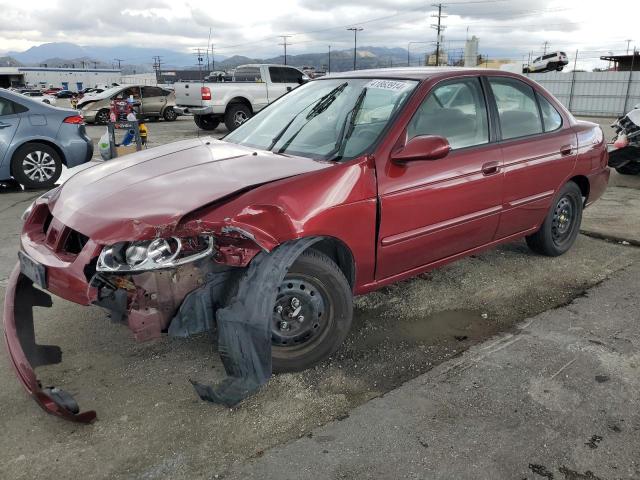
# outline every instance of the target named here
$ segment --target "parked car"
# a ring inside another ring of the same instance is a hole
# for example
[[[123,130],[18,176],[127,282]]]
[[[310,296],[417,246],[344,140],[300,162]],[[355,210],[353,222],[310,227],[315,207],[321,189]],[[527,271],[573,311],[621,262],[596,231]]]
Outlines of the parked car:
[[[564,67],[568,64],[568,58],[565,52],[557,51],[535,58],[528,66],[524,67],[524,73],[539,73],[551,71],[562,71]]]
[[[231,80],[200,83],[201,82],[178,82],[174,84],[177,108],[180,113],[194,115],[194,121],[199,128],[206,130],[215,130],[222,121],[231,132],[267,105],[310,79],[298,69],[283,65],[251,64],[238,67],[233,73]]]
[[[70,168],[87,162],[91,159],[93,151],[93,143],[86,133],[83,118],[73,110],[52,107],[15,93],[0,89],[0,179],[4,180],[12,178],[27,188],[48,188],[53,186],[60,176],[63,164]]]
[[[217,328],[219,348],[230,378],[220,388],[193,383],[200,398],[232,405],[267,381],[271,372],[307,369],[337,351],[352,323],[352,295],[364,294],[497,245],[525,238],[532,251],[553,257],[568,252],[578,235],[583,208],[600,198],[608,183],[607,151],[602,130],[594,123],[579,121],[542,87],[521,75],[500,71],[421,68],[354,71],[314,80],[269,105],[222,140],[207,137],[186,140],[135,153],[76,174],[63,185],[35,201],[25,214],[19,262],[8,281],[4,324],[9,353],[23,383],[45,410],[74,420],[91,421],[95,412],[80,413],[72,397],[59,388],[42,390],[24,354],[34,348],[18,331],[32,331],[29,302],[48,303],[41,291],[35,296],[32,283],[52,294],[83,305],[97,304],[110,311],[112,320],[126,322],[137,340],[156,338],[166,331],[171,335],[186,336]],[[43,353],[37,364],[47,363]]]
[[[52,87],[42,90],[42,93],[46,95],[55,95],[55,94],[63,89],[59,87]]]
[[[22,95],[29,97],[36,101],[51,105],[56,105],[57,101],[55,96],[46,94],[38,90],[25,90]]]
[[[146,118],[162,118],[167,121],[174,121],[178,116],[175,108],[175,96],[173,92],[167,89],[154,86],[134,85],[112,87],[94,95],[89,94],[84,96],[77,105],[77,109],[81,111],[87,123],[106,124],[109,119],[110,102],[115,99],[126,99],[132,97],[141,103],[141,114]]]
[[[67,90],[62,90],[55,93],[55,97],[59,99],[66,99],[73,98],[76,94],[77,93]]]

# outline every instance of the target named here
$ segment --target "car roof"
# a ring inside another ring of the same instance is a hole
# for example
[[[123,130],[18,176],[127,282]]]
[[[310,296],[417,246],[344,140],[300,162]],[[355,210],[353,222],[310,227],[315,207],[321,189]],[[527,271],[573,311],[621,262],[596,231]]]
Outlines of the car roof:
[[[416,80],[420,81],[433,78],[452,77],[474,74],[481,75],[500,75],[519,76],[515,74],[501,70],[478,68],[449,67],[403,67],[397,68],[371,69],[332,73],[326,76],[321,77],[320,79],[342,78],[371,78]]]
[[[40,101],[34,100],[28,96],[16,93],[6,89],[0,88],[0,94],[6,98],[16,103],[21,104],[29,108],[29,111],[47,114],[57,111],[59,112],[63,112],[74,111],[72,110],[58,107],[44,103]]]

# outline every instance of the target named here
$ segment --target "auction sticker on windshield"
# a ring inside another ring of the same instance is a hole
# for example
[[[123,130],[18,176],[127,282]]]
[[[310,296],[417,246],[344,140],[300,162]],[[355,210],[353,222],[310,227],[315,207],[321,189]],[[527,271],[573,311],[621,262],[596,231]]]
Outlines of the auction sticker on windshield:
[[[405,89],[410,85],[406,82],[401,81],[383,80],[372,80],[364,87],[369,88],[382,89],[386,90],[399,91]]]

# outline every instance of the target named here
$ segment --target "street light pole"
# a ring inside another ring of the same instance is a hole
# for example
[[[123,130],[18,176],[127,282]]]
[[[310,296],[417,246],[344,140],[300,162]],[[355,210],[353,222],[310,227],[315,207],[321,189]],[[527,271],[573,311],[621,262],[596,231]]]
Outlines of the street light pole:
[[[351,27],[346,29],[354,32],[354,47],[353,64],[353,68],[354,72],[356,70],[357,40],[357,32],[361,31],[364,29],[361,27]]]
[[[330,74],[331,72],[331,45],[328,45],[328,70],[327,74]]]

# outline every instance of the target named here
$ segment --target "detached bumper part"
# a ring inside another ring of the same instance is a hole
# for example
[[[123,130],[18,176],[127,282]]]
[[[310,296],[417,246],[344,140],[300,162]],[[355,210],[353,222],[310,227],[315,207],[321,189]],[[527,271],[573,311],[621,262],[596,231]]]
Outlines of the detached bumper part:
[[[225,307],[217,311],[217,316],[219,352],[228,377],[215,387],[191,381],[198,395],[203,400],[232,407],[255,392],[268,381],[272,374],[271,351],[271,332],[270,323],[277,294],[277,290],[288,270],[302,252],[320,239],[311,237],[282,244],[270,253],[261,252],[252,261],[246,269],[238,282],[238,288]]]
[[[54,387],[43,388],[35,375],[34,368],[45,365],[60,363],[62,356],[60,348],[56,346],[36,344],[33,319],[33,306],[52,307],[51,296],[47,293],[35,288],[31,280],[21,273],[19,263],[12,271],[6,293],[4,309],[4,334],[8,352],[18,377],[27,391],[45,412],[73,421],[84,423],[89,423],[96,419],[96,413],[92,411],[81,412],[77,403],[70,394],[61,389]]]

